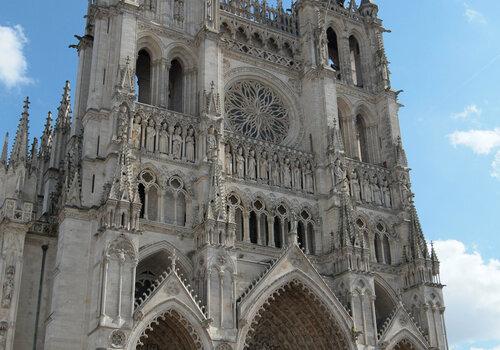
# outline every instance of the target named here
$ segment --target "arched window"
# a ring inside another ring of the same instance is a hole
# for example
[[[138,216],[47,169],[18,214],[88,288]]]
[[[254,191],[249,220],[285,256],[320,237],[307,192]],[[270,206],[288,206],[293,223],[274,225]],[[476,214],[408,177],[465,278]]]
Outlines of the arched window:
[[[140,217],[149,220],[156,221],[158,220],[159,198],[159,187],[156,180],[156,176],[150,171],[145,170],[141,173],[139,177],[139,181],[138,188],[139,196],[142,204],[142,208]]]
[[[187,211],[188,195],[183,182],[180,178],[175,176],[170,178],[168,182],[165,190],[164,201],[164,221],[167,223],[179,226],[186,226],[187,218]]]
[[[356,118],[356,137],[357,155],[360,161],[368,163],[370,161],[369,156],[368,149],[367,136],[367,132],[365,123],[364,118],[359,114]]]
[[[179,60],[175,59],[171,61],[169,73],[169,109],[175,111],[179,112],[183,112],[183,99],[184,77],[184,73],[183,68]]]
[[[375,250],[375,254],[376,260],[378,263],[382,263],[382,242],[381,242],[379,234],[375,234],[374,244]]]
[[[363,87],[363,81],[362,66],[361,53],[359,43],[357,39],[353,35],[349,39],[351,69],[353,84],[359,87]]]
[[[304,249],[305,249],[306,245],[306,237],[304,225],[302,222],[303,221],[299,221],[297,228],[298,238],[298,242],[300,247]]]
[[[340,70],[340,60],[338,43],[337,36],[334,30],[330,27],[327,31],[328,49],[329,62],[330,67],[336,70]]]
[[[144,49],[139,51],[136,65],[137,91],[138,98],[138,102],[146,104],[151,104],[152,100],[152,90],[151,67],[151,55]]]
[[[314,227],[312,223],[310,221],[307,226],[307,241],[308,253],[311,254],[315,254],[316,250],[315,249],[315,238]]]
[[[236,239],[239,241],[243,241],[244,224],[243,215],[243,207],[240,199],[237,195],[233,193],[228,196],[228,210],[229,212],[229,207],[233,207],[235,211],[234,214],[235,214],[236,232]]]
[[[250,214],[249,220],[250,236],[250,242],[254,244],[257,244],[258,242],[258,235],[257,218],[256,213],[252,211]]]
[[[389,239],[387,236],[388,235],[384,235],[383,241],[384,247],[384,253],[385,263],[391,265],[392,263],[391,251]]]
[[[275,247],[280,248],[282,248],[283,244],[282,236],[281,235],[282,229],[282,225],[281,220],[279,217],[275,217],[274,222],[274,243]]]

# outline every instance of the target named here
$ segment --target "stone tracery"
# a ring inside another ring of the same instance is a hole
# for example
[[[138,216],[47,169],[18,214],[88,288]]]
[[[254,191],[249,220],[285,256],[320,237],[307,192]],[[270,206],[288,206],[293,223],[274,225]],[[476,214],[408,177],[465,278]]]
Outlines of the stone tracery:
[[[241,134],[248,137],[276,143],[281,143],[286,137],[290,128],[290,113],[283,101],[271,88],[257,81],[251,80],[236,82],[227,89],[225,102],[226,116],[227,120],[226,125],[230,130]]]

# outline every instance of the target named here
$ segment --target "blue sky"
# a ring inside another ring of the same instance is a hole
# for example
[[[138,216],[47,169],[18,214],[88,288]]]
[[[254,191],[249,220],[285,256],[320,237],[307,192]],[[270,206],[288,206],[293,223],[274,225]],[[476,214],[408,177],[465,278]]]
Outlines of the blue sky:
[[[395,90],[403,89],[400,99],[405,106],[400,113],[402,133],[413,175],[413,184],[422,224],[429,239],[437,241],[443,263],[443,278],[448,285],[446,292],[447,312],[450,340],[456,349],[500,349],[500,292],[500,236],[495,221],[500,210],[500,109],[500,20],[500,1],[486,0],[379,0],[380,14],[386,28],[393,32],[384,36],[392,73],[392,83]],[[31,136],[39,136],[48,110],[56,111],[65,80],[75,81],[77,54],[67,46],[76,42],[72,35],[83,32],[86,0],[25,0],[21,11],[18,1],[5,1],[0,12],[0,133],[10,132],[12,140],[21,111],[23,97],[29,95],[31,99]],[[15,52],[8,55],[6,46]]]

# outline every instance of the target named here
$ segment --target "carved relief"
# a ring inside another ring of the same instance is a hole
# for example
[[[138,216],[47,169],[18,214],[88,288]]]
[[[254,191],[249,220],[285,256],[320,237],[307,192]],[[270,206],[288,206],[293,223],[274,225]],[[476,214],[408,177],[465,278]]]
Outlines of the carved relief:
[[[6,268],[5,272],[3,288],[2,299],[2,307],[5,308],[10,308],[13,296],[15,283],[15,266],[11,265],[10,265]]]

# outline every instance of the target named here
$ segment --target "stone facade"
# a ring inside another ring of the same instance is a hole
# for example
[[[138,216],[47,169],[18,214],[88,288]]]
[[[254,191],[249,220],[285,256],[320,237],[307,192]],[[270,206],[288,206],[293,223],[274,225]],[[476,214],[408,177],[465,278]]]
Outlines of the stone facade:
[[[90,0],[85,32],[74,46],[79,56],[75,101],[71,103],[69,81],[65,86],[56,118],[49,113],[42,137],[28,147],[29,100],[26,101],[10,156],[6,137],[0,161],[0,230],[1,234],[0,287],[0,349],[92,350],[96,349],[159,350],[188,349],[249,350],[276,349],[448,349],[438,259],[425,240],[413,202],[409,171],[398,123],[398,94],[391,89],[378,8],[371,0],[297,0],[290,11],[256,0]]]

